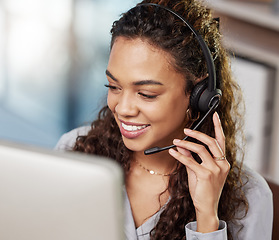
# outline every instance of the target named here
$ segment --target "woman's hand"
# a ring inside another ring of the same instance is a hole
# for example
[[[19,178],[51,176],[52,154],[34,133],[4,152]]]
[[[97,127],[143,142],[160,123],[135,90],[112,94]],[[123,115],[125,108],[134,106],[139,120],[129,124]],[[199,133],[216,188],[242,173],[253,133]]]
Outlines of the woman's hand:
[[[185,134],[198,140],[208,146],[210,151],[214,157],[213,158],[203,145],[198,144],[182,140],[174,140],[174,143],[177,147],[177,151],[170,149],[169,152],[172,156],[186,166],[188,177],[189,190],[196,210],[197,226],[197,231],[202,232],[211,232],[217,230],[219,225],[218,212],[218,205],[222,190],[228,173],[230,169],[230,165],[225,157],[225,138],[218,114],[215,112],[213,116],[213,120],[215,132],[215,139],[201,132],[185,129]],[[202,161],[202,164],[197,163],[191,155],[190,151],[198,154]]]

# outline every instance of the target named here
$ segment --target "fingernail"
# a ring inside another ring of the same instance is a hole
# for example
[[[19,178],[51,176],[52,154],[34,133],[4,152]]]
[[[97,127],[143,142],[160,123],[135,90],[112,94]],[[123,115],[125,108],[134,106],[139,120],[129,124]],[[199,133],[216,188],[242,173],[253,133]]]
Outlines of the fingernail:
[[[220,118],[218,113],[216,111],[215,114],[217,117],[220,122]]]
[[[185,134],[189,134],[193,131],[191,129],[185,128],[184,131]]]
[[[177,139],[174,139],[173,142],[175,144],[179,143],[181,140]]]
[[[169,153],[170,153],[174,154],[175,152],[175,150],[171,148],[170,150],[169,148]]]

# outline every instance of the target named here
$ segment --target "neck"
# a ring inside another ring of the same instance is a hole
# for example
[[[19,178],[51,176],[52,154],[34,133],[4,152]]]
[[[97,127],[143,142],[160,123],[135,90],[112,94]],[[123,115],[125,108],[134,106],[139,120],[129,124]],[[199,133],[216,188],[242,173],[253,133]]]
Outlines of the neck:
[[[177,162],[174,158],[169,155],[168,151],[164,151],[159,153],[149,155],[145,155],[144,152],[134,152],[133,157],[133,161],[136,162],[136,161],[146,168],[147,169],[163,174],[167,174],[172,172],[175,169]]]

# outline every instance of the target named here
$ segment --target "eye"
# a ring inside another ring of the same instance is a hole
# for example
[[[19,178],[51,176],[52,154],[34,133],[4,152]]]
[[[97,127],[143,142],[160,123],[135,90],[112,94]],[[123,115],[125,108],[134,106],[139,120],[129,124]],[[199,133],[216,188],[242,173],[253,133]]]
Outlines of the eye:
[[[145,98],[150,99],[154,99],[159,95],[151,95],[145,94],[141,92],[138,93],[138,94]]]
[[[110,89],[108,90],[118,90],[120,89],[115,86],[107,84],[103,85],[108,88]]]

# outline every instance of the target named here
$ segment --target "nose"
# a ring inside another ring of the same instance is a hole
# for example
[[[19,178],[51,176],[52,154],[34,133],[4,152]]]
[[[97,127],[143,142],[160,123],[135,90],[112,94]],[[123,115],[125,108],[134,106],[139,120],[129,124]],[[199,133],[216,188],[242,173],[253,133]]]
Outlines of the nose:
[[[133,117],[137,115],[138,113],[138,109],[136,100],[132,93],[124,92],[121,94],[120,95],[117,104],[115,107],[115,112],[119,115],[125,117]]]

